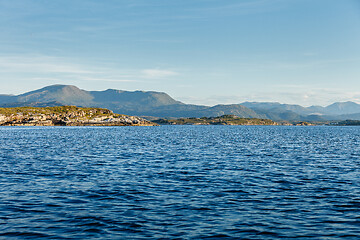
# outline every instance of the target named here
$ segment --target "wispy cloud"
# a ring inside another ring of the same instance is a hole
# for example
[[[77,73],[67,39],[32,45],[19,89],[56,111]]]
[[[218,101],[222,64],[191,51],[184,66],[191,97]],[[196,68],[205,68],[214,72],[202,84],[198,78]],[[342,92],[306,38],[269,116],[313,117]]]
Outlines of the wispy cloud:
[[[142,75],[146,78],[164,78],[173,76],[178,75],[178,73],[170,70],[154,69],[145,69],[141,71]]]
[[[207,4],[206,6],[190,9],[187,12],[187,14],[177,15],[173,16],[173,18],[184,19],[202,19],[217,16],[224,16],[243,15],[264,12],[274,11],[279,9],[283,7],[284,0],[246,0],[242,1],[229,2],[223,1],[215,2],[215,4]]]
[[[251,101],[273,101],[290,104],[298,104],[303,106],[320,105],[325,106],[330,104],[334,102],[338,102],[349,101],[360,102],[360,91],[352,91],[348,89],[319,88],[313,88],[311,89],[303,87],[304,88],[282,90],[269,92],[261,91],[263,92],[257,92],[243,97]]]
[[[69,79],[70,78],[74,81],[86,81],[105,82],[142,82],[142,81],[134,79],[124,79],[122,75],[116,76],[96,77],[92,77],[81,75],[69,75]],[[47,81],[60,82],[64,81],[64,79],[60,77],[30,77],[29,80],[36,81]],[[70,84],[72,84],[71,81]]]
[[[277,102],[289,104],[295,104],[305,106],[317,105],[326,106],[335,102],[353,101],[354,102],[360,103],[360,91],[354,91],[347,89],[340,89],[320,87],[309,88],[308,86],[300,85],[287,85],[287,88],[282,88],[280,85],[277,91],[268,91],[264,90],[254,91],[248,94],[230,95],[224,95],[216,94],[205,97],[197,96],[192,96],[176,97],[176,99],[186,103],[198,104],[212,106],[219,104],[239,104],[246,101],[265,102]]]
[[[352,64],[360,62],[360,58],[350,58],[348,59],[325,59],[303,60],[294,60],[284,61],[277,59],[261,60],[255,62],[251,62],[243,60],[237,61],[239,62],[234,62],[239,69],[252,72],[267,70],[302,70],[311,69],[328,68],[334,66],[335,68],[339,64]]]
[[[84,74],[95,73],[96,71],[88,69],[78,64],[68,63],[65,59],[61,58],[45,56],[0,56],[0,72],[35,73],[63,73],[80,74]]]
[[[108,82],[140,82],[142,81],[131,79],[123,79],[114,77],[110,78],[98,77],[82,77],[81,79],[85,81],[91,81]]]
[[[122,69],[116,68],[111,64],[104,63],[92,64],[77,61],[76,59],[70,59],[66,58],[40,55],[0,55],[0,76],[17,76],[18,80],[24,81],[28,80],[35,81],[49,82],[54,81],[58,82],[71,81],[84,82],[88,81],[95,82],[121,82],[125,83],[136,82],[148,82],[161,80],[178,75],[178,72],[164,69]]]

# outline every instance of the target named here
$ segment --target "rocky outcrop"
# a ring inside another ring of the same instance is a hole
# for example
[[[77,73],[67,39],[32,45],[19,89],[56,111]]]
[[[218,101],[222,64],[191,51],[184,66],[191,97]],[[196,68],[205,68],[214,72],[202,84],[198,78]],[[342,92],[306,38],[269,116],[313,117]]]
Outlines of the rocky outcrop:
[[[99,108],[84,108],[73,106],[61,106],[59,107],[48,107],[42,108],[30,107],[8,108],[0,108],[0,125],[3,126],[155,126],[157,124],[138,117],[119,114],[115,114],[111,110]]]

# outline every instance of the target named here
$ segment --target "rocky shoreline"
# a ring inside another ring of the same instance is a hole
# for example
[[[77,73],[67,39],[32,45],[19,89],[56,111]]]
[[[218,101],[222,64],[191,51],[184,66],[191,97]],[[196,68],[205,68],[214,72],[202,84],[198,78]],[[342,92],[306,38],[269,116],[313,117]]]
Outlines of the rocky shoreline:
[[[151,122],[139,117],[116,114],[111,111],[111,110],[99,108],[85,108],[73,106],[60,106],[58,107],[29,107],[7,108],[0,108],[0,126],[157,126],[158,124]]]

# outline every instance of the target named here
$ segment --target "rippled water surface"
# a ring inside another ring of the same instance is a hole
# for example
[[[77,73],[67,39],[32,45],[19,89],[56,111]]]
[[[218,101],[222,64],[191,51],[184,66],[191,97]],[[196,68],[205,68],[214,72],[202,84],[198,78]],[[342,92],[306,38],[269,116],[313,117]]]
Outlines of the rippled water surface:
[[[321,239],[360,239],[360,127],[301,127],[269,126],[164,126],[160,127],[0,127],[0,239],[7,239],[223,239],[274,239],[278,238]]]

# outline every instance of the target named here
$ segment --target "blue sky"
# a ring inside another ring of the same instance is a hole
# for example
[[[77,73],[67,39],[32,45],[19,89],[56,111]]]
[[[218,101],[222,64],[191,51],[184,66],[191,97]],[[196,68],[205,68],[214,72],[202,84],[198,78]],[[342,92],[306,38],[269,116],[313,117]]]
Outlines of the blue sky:
[[[188,103],[211,105],[217,104],[240,103],[244,101],[274,101],[304,105],[326,105],[336,101],[351,100],[360,103],[360,0],[166,0],[109,0],[105,1],[91,0],[0,0],[0,73],[1,93],[17,94],[54,84],[72,84],[86,90],[104,90],[110,88],[126,90],[150,90],[166,92],[176,99]]]

